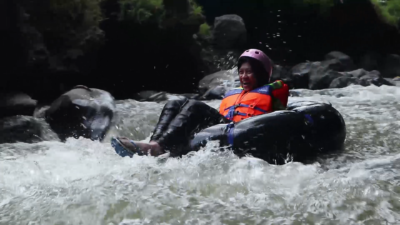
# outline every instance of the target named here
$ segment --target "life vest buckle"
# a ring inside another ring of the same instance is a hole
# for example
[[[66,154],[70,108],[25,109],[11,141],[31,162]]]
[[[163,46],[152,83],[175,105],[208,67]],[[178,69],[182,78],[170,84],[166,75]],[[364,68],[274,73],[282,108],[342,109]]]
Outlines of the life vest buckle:
[[[254,109],[255,106],[252,104],[250,105],[249,106],[249,107]]]

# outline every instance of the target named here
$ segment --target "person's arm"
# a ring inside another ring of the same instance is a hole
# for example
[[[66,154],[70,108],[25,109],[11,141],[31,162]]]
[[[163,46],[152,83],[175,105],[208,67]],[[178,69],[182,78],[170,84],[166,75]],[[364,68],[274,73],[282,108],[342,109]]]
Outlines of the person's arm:
[[[278,80],[274,82],[270,84],[269,85],[273,88],[272,95],[272,107],[274,111],[279,110],[284,110],[286,109],[289,95],[289,89],[288,85],[283,82],[282,80]]]

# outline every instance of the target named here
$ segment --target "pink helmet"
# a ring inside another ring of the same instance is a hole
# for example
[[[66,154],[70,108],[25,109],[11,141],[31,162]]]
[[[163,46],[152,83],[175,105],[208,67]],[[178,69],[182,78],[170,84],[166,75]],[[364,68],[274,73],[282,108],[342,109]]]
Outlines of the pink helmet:
[[[263,52],[261,50],[255,49],[247,49],[239,58],[239,59],[242,57],[248,57],[253,58],[261,62],[269,76],[270,77],[271,77],[272,71],[272,62],[268,56]]]

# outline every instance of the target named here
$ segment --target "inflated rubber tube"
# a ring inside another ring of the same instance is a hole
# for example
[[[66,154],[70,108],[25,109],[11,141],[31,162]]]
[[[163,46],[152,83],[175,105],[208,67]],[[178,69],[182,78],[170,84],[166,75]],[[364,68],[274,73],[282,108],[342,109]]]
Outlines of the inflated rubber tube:
[[[237,123],[223,124],[216,125],[203,130],[194,136],[191,141],[191,150],[197,150],[211,140],[219,140],[221,147],[228,146],[238,155],[242,156],[249,154],[272,163],[280,164],[285,163],[288,157],[295,161],[303,161],[312,158],[321,153],[342,149],[346,135],[346,128],[345,123],[340,113],[329,104],[323,103],[305,101],[303,102],[296,102],[288,105],[287,110],[279,111],[250,118]]]

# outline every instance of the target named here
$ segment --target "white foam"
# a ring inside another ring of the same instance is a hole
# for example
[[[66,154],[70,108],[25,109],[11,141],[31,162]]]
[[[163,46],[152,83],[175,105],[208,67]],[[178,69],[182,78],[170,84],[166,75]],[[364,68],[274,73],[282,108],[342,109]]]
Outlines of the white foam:
[[[4,144],[0,146],[0,224],[302,224],[306,223],[325,224],[398,223],[400,219],[398,208],[400,174],[399,129],[400,89],[395,87],[353,87],[318,91],[300,90],[301,97],[293,97],[290,101],[305,100],[319,100],[329,102],[343,114],[348,127],[347,148],[345,152],[328,157],[323,157],[313,164],[289,163],[283,166],[271,165],[263,161],[249,157],[240,159],[229,152],[213,152],[213,142],[203,150],[178,159],[161,160],[153,157],[122,158],[115,154],[108,141],[101,143],[83,139],[68,139],[66,143],[54,142]],[[128,100],[117,103],[119,129],[113,129],[110,135],[126,135],[135,139],[148,139],[164,104]],[[217,108],[220,101],[210,101],[206,103]]]

